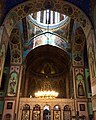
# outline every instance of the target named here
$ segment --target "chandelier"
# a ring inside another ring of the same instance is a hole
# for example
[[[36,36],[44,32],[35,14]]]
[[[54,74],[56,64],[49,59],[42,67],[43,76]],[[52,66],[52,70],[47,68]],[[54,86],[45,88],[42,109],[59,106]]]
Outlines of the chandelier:
[[[52,99],[58,97],[58,95],[59,93],[53,90],[52,89],[51,85],[49,81],[45,81],[43,84],[43,86],[40,91],[35,92],[35,97],[39,98]]]

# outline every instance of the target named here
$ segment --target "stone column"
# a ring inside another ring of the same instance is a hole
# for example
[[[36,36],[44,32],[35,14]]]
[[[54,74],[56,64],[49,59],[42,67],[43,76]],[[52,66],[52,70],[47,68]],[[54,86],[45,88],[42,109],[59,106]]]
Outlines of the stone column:
[[[29,76],[27,72],[26,78],[25,82],[26,80],[25,84],[26,82],[25,87],[25,96],[27,96],[28,85],[29,77],[27,76]]]
[[[18,117],[18,113],[19,101],[20,89],[22,77],[22,74],[23,66],[21,66],[20,73],[20,75],[18,83],[17,93],[16,104],[16,108],[15,113],[17,113],[16,116],[16,120]]]
[[[30,109],[30,120],[32,120],[32,109]]]
[[[22,114],[22,109],[19,109],[18,118],[18,120],[21,120]]]
[[[41,120],[43,120],[43,109],[41,109]]]
[[[68,75],[66,75],[66,97],[69,98],[69,91],[68,80]]]
[[[53,113],[53,109],[51,109],[51,120],[53,120],[53,116],[54,118]]]
[[[63,109],[61,109],[61,120],[63,120]]]

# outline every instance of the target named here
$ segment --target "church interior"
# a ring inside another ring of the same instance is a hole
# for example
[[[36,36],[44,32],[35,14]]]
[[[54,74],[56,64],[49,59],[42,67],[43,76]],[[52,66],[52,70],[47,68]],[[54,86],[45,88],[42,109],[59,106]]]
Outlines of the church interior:
[[[96,0],[83,0],[81,1],[71,0],[21,0],[11,1],[13,0],[1,0],[0,7],[0,120],[96,120]]]

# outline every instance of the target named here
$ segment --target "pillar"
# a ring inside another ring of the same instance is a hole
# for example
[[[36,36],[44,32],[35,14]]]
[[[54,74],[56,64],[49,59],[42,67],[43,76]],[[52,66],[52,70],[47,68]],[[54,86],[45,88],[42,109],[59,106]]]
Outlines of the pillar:
[[[32,111],[34,110],[30,109],[30,120],[32,120]]]
[[[69,98],[69,90],[68,79],[68,75],[66,75],[66,98]]]
[[[41,109],[41,120],[43,120],[43,109]]]
[[[63,120],[63,109],[61,109],[61,120]]]
[[[51,120],[53,120],[53,116],[54,118],[53,113],[53,109],[51,109]]]

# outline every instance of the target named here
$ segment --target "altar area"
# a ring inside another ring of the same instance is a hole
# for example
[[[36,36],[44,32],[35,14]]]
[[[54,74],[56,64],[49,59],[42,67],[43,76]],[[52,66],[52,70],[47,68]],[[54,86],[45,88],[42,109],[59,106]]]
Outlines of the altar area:
[[[74,105],[75,107],[74,100],[75,99],[58,99],[60,98],[53,99],[47,99],[37,98],[39,99],[35,98],[20,98],[20,102],[18,116],[18,120],[72,120],[72,117],[75,117],[75,112]]]

